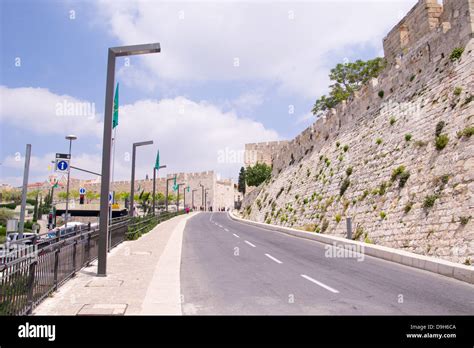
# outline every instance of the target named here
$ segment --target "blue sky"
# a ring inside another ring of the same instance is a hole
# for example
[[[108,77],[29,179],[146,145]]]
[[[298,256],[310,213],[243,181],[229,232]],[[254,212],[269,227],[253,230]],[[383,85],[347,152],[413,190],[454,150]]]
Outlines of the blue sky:
[[[241,163],[233,157],[222,159],[222,152],[242,153],[244,143],[292,138],[314,121],[309,113],[316,98],[327,90],[329,69],[338,62],[382,55],[382,38],[417,1],[335,1],[286,2],[266,1],[228,2],[94,1],[2,0],[1,5],[1,66],[0,75],[1,183],[20,185],[25,144],[30,142],[34,148],[30,182],[44,180],[49,173],[48,164],[54,153],[67,151],[66,134],[74,133],[79,136],[73,147],[74,164],[88,169],[100,171],[104,91],[107,47],[156,41],[162,44],[161,54],[117,60],[116,80],[120,83],[120,124],[117,130],[115,173],[116,179],[128,179],[130,170],[129,151],[133,141],[155,140],[153,147],[141,149],[137,165],[139,178],[149,174],[156,150],[160,149],[162,161],[168,165],[168,172],[215,170],[225,177],[236,177]],[[58,115],[58,102],[93,104],[95,115]],[[83,178],[95,178],[91,176],[76,175]]]

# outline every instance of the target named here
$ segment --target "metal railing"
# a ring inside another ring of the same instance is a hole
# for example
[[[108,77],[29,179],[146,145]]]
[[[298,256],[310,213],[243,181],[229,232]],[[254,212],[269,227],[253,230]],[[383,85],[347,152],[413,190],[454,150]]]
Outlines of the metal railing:
[[[17,246],[9,253],[0,258],[0,315],[23,315],[30,314],[35,307],[46,297],[78,272],[82,268],[87,266],[98,257],[99,227],[89,225],[84,228],[77,228],[62,234],[58,231],[55,236],[51,236],[51,232],[23,239],[10,243]],[[164,213],[159,215],[134,218],[113,219],[109,231],[109,250],[127,239],[135,239],[161,222],[179,214],[177,213]]]

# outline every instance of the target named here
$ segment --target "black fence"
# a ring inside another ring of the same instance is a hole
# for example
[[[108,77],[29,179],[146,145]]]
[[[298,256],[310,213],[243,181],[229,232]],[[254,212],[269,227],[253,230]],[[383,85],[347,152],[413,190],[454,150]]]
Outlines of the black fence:
[[[26,238],[19,241],[9,254],[3,256],[0,262],[0,315],[28,315],[45,298],[82,268],[87,266],[98,257],[98,248],[99,230],[98,225],[94,226],[88,225],[80,228],[76,227],[64,234],[58,232],[56,236],[51,237],[51,233],[35,236],[30,239]],[[163,213],[158,215],[135,218],[128,217],[113,219],[110,226],[109,241],[109,250],[127,239],[136,239],[142,234],[150,230],[159,223],[179,214],[177,213]]]

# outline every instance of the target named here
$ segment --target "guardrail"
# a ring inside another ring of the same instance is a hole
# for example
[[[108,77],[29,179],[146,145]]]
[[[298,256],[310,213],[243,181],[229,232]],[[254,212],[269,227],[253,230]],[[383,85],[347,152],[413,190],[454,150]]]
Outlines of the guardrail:
[[[11,252],[16,254],[16,258],[11,255],[2,258],[0,265],[0,315],[28,315],[45,298],[78,272],[82,268],[87,266],[98,257],[99,227],[89,225],[85,228],[77,229],[62,235],[58,232],[55,237],[44,238],[47,233],[30,238],[25,238],[17,242],[18,247]],[[138,218],[124,218],[112,221],[109,232],[109,250],[127,239],[134,239],[153,228],[156,224],[182,213],[166,213]],[[25,241],[29,242],[29,245],[25,245]],[[20,243],[24,246],[19,247]]]

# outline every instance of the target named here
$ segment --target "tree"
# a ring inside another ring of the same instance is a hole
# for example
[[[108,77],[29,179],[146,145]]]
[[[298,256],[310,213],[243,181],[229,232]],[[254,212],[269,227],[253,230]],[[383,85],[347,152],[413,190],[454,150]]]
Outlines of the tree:
[[[149,204],[149,199],[150,201],[151,196],[150,192],[148,192],[142,191],[139,196],[138,199],[140,205],[145,214],[147,213]]]
[[[318,115],[327,110],[333,108],[341,102],[348,99],[357,90],[371,79],[377,77],[386,65],[386,61],[382,58],[378,57],[367,61],[358,60],[354,62],[342,63],[337,64],[335,68],[331,69],[329,76],[330,80],[336,82],[330,86],[329,96],[324,95],[317,99],[313,107],[312,112],[314,115]]]
[[[243,167],[241,167],[238,179],[238,192],[240,192],[244,195],[245,195],[246,185],[245,183],[246,179],[246,175],[245,168]]]
[[[129,198],[130,194],[131,193],[124,191],[120,191],[122,192],[118,192],[115,196],[117,201],[124,201]]]
[[[155,194],[155,197],[157,204],[163,204],[165,200],[165,195],[163,193],[159,192]]]
[[[267,180],[271,177],[272,167],[264,163],[257,163],[253,166],[251,166],[247,167],[245,176],[247,184],[250,186],[258,186],[262,183]]]
[[[10,209],[4,208],[0,208],[0,225],[6,226],[7,222],[8,219],[12,219],[14,216],[14,211]]]
[[[58,198],[60,198],[62,200],[66,200],[67,198],[67,193],[64,191],[58,193]]]

